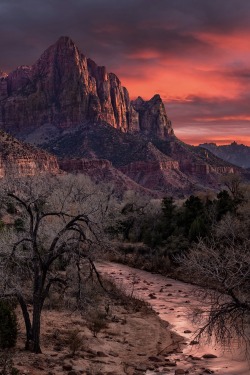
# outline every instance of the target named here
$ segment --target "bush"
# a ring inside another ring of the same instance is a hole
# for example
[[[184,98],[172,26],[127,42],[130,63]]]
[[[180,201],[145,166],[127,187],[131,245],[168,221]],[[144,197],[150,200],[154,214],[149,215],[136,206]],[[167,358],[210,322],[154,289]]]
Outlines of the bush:
[[[16,344],[18,327],[17,329],[17,322],[16,315],[14,311],[14,309],[10,301],[2,300],[0,300],[0,323],[1,321],[0,328],[0,349],[4,349],[14,347]]]
[[[0,366],[1,370],[0,371],[0,375],[19,375],[20,373],[20,371],[16,368],[14,367],[12,358],[13,354],[13,353],[7,350],[0,353]]]
[[[106,316],[105,314],[99,311],[96,311],[95,313],[89,314],[87,326],[91,331],[92,332],[94,337],[97,337],[97,334],[103,329],[107,327]]]
[[[68,332],[68,336],[67,341],[70,351],[71,356],[74,357],[76,353],[82,349],[83,345],[83,338],[79,332],[77,331],[79,330],[73,330]]]

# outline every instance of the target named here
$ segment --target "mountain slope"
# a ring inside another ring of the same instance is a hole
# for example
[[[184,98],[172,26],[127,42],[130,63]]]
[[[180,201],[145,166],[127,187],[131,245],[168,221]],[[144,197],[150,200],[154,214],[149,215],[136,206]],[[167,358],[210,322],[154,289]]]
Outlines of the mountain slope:
[[[217,146],[216,144],[212,143],[204,143],[199,146],[208,150],[218,157],[224,160],[243,168],[249,168],[250,166],[250,147],[247,146],[242,144],[238,144],[235,142],[230,143],[232,144]]]
[[[43,173],[47,173],[56,174],[60,172],[56,157],[51,155],[44,151],[27,144],[24,144],[7,134],[0,130],[0,178],[8,176],[13,177],[31,176]]]
[[[100,67],[93,61],[84,56],[69,37],[61,37],[58,41],[47,49],[33,66],[21,66],[8,75],[2,73],[0,80],[0,127],[21,139],[47,150],[60,158],[60,163],[78,169],[80,164],[74,159],[104,159],[109,161],[117,168],[146,189],[158,191],[162,194],[179,194],[209,187],[218,188],[220,181],[220,174],[233,173],[240,170],[201,148],[187,145],[176,138],[161,97],[157,94],[147,102],[140,97],[130,102],[129,94],[115,74],[107,72],[106,67]],[[87,163],[82,163],[82,169]]]

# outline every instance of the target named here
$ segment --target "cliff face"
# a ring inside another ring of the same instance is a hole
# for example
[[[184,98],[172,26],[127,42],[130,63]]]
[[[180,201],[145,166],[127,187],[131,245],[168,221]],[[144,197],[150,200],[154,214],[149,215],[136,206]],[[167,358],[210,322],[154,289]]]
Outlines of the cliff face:
[[[115,74],[107,72],[105,67],[100,67],[93,61],[85,57],[78,49],[71,39],[67,37],[61,37],[56,43],[47,49],[33,66],[21,66],[7,76],[2,74],[0,81],[0,127],[11,133],[25,138],[25,134],[45,124],[50,124],[60,129],[67,129],[88,121],[92,122],[103,121],[124,132],[140,132],[164,138],[173,134],[171,123],[167,117],[163,103],[159,95],[146,102],[141,99],[131,103],[128,92]]]
[[[157,191],[154,191],[154,189],[148,189],[144,187],[119,170],[113,167],[112,163],[110,161],[102,159],[93,159],[91,160],[82,158],[78,158],[72,159],[63,159],[59,160],[60,168],[64,171],[69,172],[82,173],[86,174],[93,180],[97,182],[103,181],[102,182],[111,184],[113,192],[117,197],[122,197],[125,191],[132,190],[140,194],[150,196],[155,198],[158,197],[162,197],[161,192]]]
[[[1,131],[0,132],[0,178],[8,176],[18,177],[31,176],[43,173],[58,174],[59,172],[59,168],[56,157],[53,156],[44,151],[35,148],[29,145],[24,144],[18,141],[11,136]]]
[[[170,193],[179,195],[199,189],[219,186],[220,174],[235,173],[237,169],[203,149],[185,144],[176,138],[161,98],[158,94],[146,102],[140,97],[130,102],[129,94],[115,74],[107,72],[106,68],[85,57],[69,37],[61,37],[56,43],[48,48],[33,66],[21,66],[8,75],[0,71],[0,127],[18,138],[40,146],[60,158],[61,165],[64,170],[87,173],[96,180],[115,181],[116,186],[122,191],[126,186],[135,190],[157,192],[162,195]],[[9,147],[9,153],[0,155],[0,176],[4,176],[8,170],[19,175],[30,175],[47,171],[57,174],[58,168],[56,159],[35,149],[24,149],[18,154],[19,145],[13,153]],[[88,161],[85,159],[106,159],[101,161],[97,160]],[[2,150],[8,150],[6,143]]]
[[[171,121],[168,119],[163,102],[158,94],[148,101],[144,101],[140,96],[134,101],[131,102],[132,106],[139,116],[139,125],[141,132],[149,136],[156,136],[162,139],[167,139],[169,135],[174,135],[173,131]]]

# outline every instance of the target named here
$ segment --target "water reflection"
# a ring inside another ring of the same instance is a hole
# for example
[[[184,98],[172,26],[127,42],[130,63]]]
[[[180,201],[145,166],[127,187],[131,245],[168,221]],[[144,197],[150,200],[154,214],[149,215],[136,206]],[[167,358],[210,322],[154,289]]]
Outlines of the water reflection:
[[[202,305],[199,300],[195,298],[192,292],[194,286],[159,275],[131,268],[123,265],[112,263],[104,263],[98,265],[99,270],[103,273],[107,274],[119,284],[124,286],[128,292],[133,292],[135,296],[139,297],[150,303],[152,307],[159,315],[161,319],[169,322],[173,331],[186,338],[186,344],[179,353],[173,354],[173,359],[181,362],[182,368],[189,370],[189,374],[200,374],[204,369],[208,369],[212,371],[216,374],[225,375],[250,375],[249,365],[245,360],[245,351],[235,343],[234,348],[227,348],[223,350],[211,340],[208,342],[203,341],[196,343],[195,338],[198,326],[193,323],[192,318],[192,313],[195,308],[196,312],[205,307],[205,300]],[[202,358],[203,354],[208,354],[216,356],[216,358]],[[167,374],[174,374],[175,370],[173,369]],[[147,375],[154,374],[154,372],[147,371]]]

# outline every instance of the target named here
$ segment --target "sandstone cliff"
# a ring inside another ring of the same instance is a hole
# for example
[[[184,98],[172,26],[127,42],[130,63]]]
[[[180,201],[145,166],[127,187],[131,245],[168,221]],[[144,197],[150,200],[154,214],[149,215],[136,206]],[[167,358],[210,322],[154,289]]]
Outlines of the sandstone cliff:
[[[124,132],[141,132],[150,135],[154,134],[164,139],[173,133],[171,123],[167,117],[163,103],[158,94],[149,101],[137,100],[131,103],[127,89],[122,86],[120,81],[115,74],[107,72],[106,68],[98,66],[94,61],[85,57],[79,50],[71,39],[67,37],[61,37],[56,43],[47,49],[33,66],[21,66],[7,76],[2,74],[0,85],[0,128],[10,132],[20,138],[25,139],[27,134],[48,123],[58,129],[71,129],[78,125],[87,121],[94,123],[98,121],[103,121]]]
[[[158,94],[148,101],[144,101],[140,96],[134,101],[131,102],[132,106],[139,115],[139,127],[142,132],[147,135],[152,136],[157,136],[158,138],[165,139],[170,138],[167,136],[175,134],[173,132],[171,121],[168,119],[163,102]]]
[[[76,159],[70,158],[72,159],[63,159],[59,160],[59,165],[62,170],[66,172],[84,173],[90,177],[93,181],[98,182],[108,183],[111,187],[113,191],[113,194],[121,198],[126,190],[132,190],[143,195],[146,195],[154,198],[163,196],[160,191],[155,190],[155,186],[153,189],[148,189],[144,187],[139,183],[129,177],[121,171],[113,167],[112,163],[110,161],[102,159],[94,159],[74,158]]]
[[[37,149],[32,146],[24,144],[18,141],[11,136],[7,134],[0,130],[0,178],[8,176],[20,177],[27,176],[32,176],[43,173],[55,174],[59,173],[59,168],[56,157],[51,155],[44,151]]]
[[[220,174],[235,173],[237,168],[201,148],[187,145],[176,138],[161,98],[158,94],[146,102],[140,97],[130,102],[129,93],[122,85],[118,77],[82,54],[70,38],[62,36],[58,41],[47,49],[33,66],[20,66],[8,75],[0,72],[0,128],[44,149],[60,158],[60,162],[64,170],[88,173],[96,180],[115,181],[116,187],[139,189],[149,189],[162,195],[171,193],[180,195],[209,187],[216,188],[220,187]],[[27,154],[22,159],[18,159],[19,173],[33,174],[36,168],[57,170],[56,161],[47,156],[41,156],[29,163]],[[107,161],[97,161],[87,162],[85,159],[104,159]],[[39,160],[43,160],[42,165],[38,166]],[[7,168],[3,162],[3,171]]]

